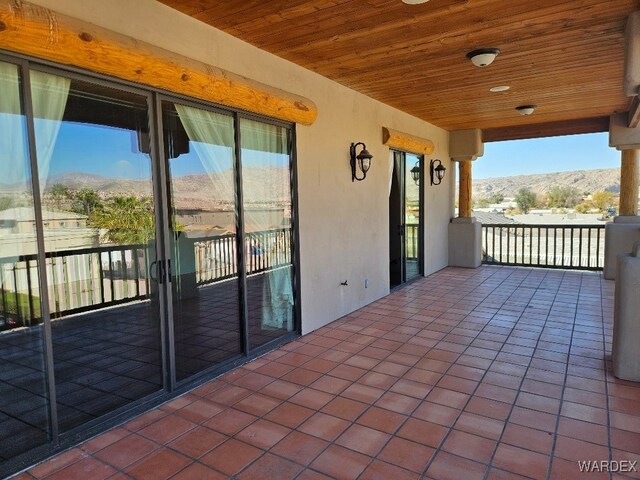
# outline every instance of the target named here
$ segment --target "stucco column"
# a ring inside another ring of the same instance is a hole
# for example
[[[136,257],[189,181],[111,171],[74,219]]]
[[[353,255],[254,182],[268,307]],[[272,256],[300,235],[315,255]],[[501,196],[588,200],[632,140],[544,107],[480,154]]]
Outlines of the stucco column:
[[[628,115],[619,113],[610,116],[609,145],[621,151],[621,178],[619,215],[614,218],[613,222],[607,223],[605,230],[605,252],[603,277],[607,279],[617,279],[617,259],[619,255],[628,254],[632,249],[635,242],[640,241],[640,217],[638,213],[638,185],[640,146],[640,127],[633,128],[628,125]]]
[[[634,215],[638,215],[639,170],[639,165],[640,149],[630,149],[621,151],[621,173],[620,196],[619,215],[625,216]]]
[[[472,214],[472,161],[468,160],[459,162],[459,209],[458,218],[471,218]]]
[[[472,162],[484,154],[484,146],[482,140],[482,132],[477,129],[450,132],[449,145],[449,152],[452,160],[459,163],[458,217],[452,219],[448,227],[449,239],[449,266],[476,268],[482,264],[482,241],[481,230],[482,226],[472,215]]]

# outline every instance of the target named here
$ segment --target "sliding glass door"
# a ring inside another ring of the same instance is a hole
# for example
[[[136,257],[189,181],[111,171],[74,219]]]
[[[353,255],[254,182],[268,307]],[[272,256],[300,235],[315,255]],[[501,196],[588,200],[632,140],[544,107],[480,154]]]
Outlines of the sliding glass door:
[[[237,222],[236,167],[234,119],[232,115],[163,100],[162,108],[164,147],[168,165],[169,205],[169,226],[171,245],[171,272],[176,380],[181,381],[196,373],[242,354],[237,246],[238,236]]]
[[[0,464],[4,461],[49,441],[51,433],[45,354],[44,332],[39,277],[39,261],[35,225],[37,203],[34,198],[24,97],[24,76],[18,65],[0,61],[0,170],[3,176],[0,185],[0,414]]]
[[[148,402],[168,398],[177,388],[228,368],[297,329],[292,156],[293,130],[291,126],[131,86],[0,56],[0,317],[0,477],[5,464],[41,445],[60,445]]]
[[[62,433],[162,389],[163,383],[158,289],[153,271],[156,264],[156,224],[147,95],[43,71],[31,70],[31,88],[42,213],[52,339],[58,425]]]
[[[242,172],[242,180],[245,250],[247,279],[246,283],[249,348],[257,347],[294,330],[294,302],[292,240],[292,206],[290,156],[289,147],[290,143],[289,132],[286,128],[249,119],[240,118]]]
[[[423,274],[422,249],[422,236],[421,193],[420,189],[421,181],[420,176],[423,170],[422,165],[422,157],[408,153],[404,153],[404,206],[403,211],[404,219],[404,248],[405,282]],[[418,178],[414,178],[417,169]]]
[[[421,185],[424,181],[423,166],[423,157],[412,154],[398,151],[390,151],[391,172],[389,198],[389,235],[390,257],[390,284],[392,288],[423,275],[423,258],[422,254],[423,236],[422,206],[423,200]]]
[[[168,228],[170,240],[171,302],[175,363],[175,379],[179,382],[205,370],[216,368],[295,329],[292,215],[291,133],[288,128],[183,101],[167,99],[161,100],[163,144],[168,186]]]

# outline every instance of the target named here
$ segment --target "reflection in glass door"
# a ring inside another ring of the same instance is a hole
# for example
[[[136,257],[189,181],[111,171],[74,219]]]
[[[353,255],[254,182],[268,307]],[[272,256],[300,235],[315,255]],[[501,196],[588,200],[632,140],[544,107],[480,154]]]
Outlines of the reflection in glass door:
[[[404,221],[404,248],[405,282],[422,275],[423,263],[421,260],[422,240],[422,232],[420,179],[414,180],[412,170],[416,168],[421,172],[423,171],[422,165],[422,157],[413,154],[405,153],[404,158],[404,203],[403,207]]]
[[[291,165],[289,130],[283,127],[241,117],[240,122],[242,170],[242,182],[245,258],[247,276],[246,289],[249,343],[249,348],[255,348],[294,330],[294,272],[293,263]]]
[[[44,338],[38,270],[39,264],[32,179],[29,157],[31,153],[27,142],[27,126],[23,101],[23,82],[21,69],[15,64],[0,62],[0,170],[2,174],[0,185],[0,431],[0,463],[48,441],[50,432],[48,409],[47,380],[45,370]]]
[[[182,100],[174,101],[163,94],[36,64],[0,58],[0,317],[0,468],[39,446],[53,447],[88,432],[148,401],[164,399],[199,373],[231,367],[233,361],[296,330],[295,288],[292,126]]]
[[[148,96],[70,77],[32,70],[30,75],[42,210],[50,313],[52,320],[52,337],[58,421],[60,431],[65,432],[160,390],[163,386],[160,321],[158,290],[152,276],[156,258],[156,228],[148,114]]]
[[[240,324],[239,278],[237,252],[236,164],[234,118],[230,115],[163,100],[162,110],[165,155],[168,159],[170,214],[169,222],[172,260],[171,273],[176,379],[178,381],[240,355],[242,351]]]

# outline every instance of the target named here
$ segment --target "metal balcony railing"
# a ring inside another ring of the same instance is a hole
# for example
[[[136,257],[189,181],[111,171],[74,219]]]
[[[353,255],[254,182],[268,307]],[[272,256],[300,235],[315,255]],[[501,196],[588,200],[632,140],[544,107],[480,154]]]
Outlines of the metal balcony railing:
[[[148,299],[151,293],[151,289],[154,264],[149,245],[125,245],[75,249],[45,253],[48,282],[50,317],[55,318]],[[41,322],[40,288],[38,279],[37,254],[0,258],[0,331],[12,328],[33,326]],[[191,239],[180,238],[180,266],[195,272],[197,285],[202,286],[238,276],[236,244],[236,236],[232,234]],[[247,275],[253,275],[292,263],[291,230],[286,228],[246,233],[245,238],[245,258]]]
[[[602,270],[604,265],[604,225],[563,225],[489,224],[482,224],[483,252],[483,263],[490,264],[585,270]]]
[[[418,260],[418,246],[419,228],[419,224],[405,224],[406,236],[406,258],[409,260]]]

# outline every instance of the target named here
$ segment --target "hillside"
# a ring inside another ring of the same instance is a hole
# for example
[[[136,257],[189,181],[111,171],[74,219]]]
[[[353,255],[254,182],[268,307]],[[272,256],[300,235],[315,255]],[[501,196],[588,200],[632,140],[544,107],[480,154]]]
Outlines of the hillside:
[[[507,197],[513,197],[520,188],[526,187],[535,192],[544,193],[556,186],[575,186],[580,193],[590,193],[603,190],[618,193],[620,188],[620,169],[609,169],[585,170],[566,172],[559,172],[553,173],[490,178],[473,180],[473,194],[475,198],[485,197],[494,193],[500,193]]]
[[[226,171],[208,174],[178,176],[174,178],[171,185],[174,205],[179,208],[208,208],[226,205],[233,201],[234,192],[232,171]],[[286,202],[290,199],[289,188],[289,170],[285,168],[271,167],[245,167],[243,170],[244,202],[262,205]],[[84,188],[95,190],[102,198],[117,195],[132,195],[138,197],[150,197],[152,185],[150,179],[140,180],[122,179],[76,172],[69,172],[62,175],[53,176],[47,184],[47,189],[56,184],[63,185],[74,191]],[[6,191],[14,186],[5,186]],[[0,193],[4,190],[0,184]]]

